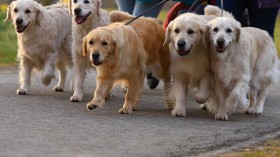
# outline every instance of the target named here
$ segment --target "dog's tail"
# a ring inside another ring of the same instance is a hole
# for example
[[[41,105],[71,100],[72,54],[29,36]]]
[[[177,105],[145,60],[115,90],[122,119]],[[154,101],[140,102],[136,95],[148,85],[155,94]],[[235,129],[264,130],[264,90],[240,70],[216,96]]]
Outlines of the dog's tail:
[[[234,18],[232,14],[231,13],[224,10],[223,9],[223,13],[222,14],[222,9],[219,8],[219,7],[211,5],[207,5],[204,9],[205,15],[211,15],[218,16],[218,17],[223,15],[223,17],[225,17]]]
[[[113,11],[109,13],[109,15],[112,23],[113,22],[123,22],[131,19],[135,17],[136,16],[133,16],[128,13],[121,11]]]

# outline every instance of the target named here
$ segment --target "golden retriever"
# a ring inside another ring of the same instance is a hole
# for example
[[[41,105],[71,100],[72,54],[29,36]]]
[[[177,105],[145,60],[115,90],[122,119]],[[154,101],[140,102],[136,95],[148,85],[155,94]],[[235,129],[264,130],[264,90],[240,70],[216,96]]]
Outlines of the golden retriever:
[[[258,115],[262,113],[265,100],[269,86],[277,81],[279,77],[278,64],[278,59],[275,46],[273,40],[266,31],[250,27],[242,28],[239,22],[231,18],[223,17],[219,17],[210,22],[207,26],[207,32],[209,32],[209,37],[207,37],[210,43],[210,48],[211,52],[210,54],[212,70],[214,74],[215,90],[216,109],[215,110],[215,119],[222,120],[228,120],[228,115],[234,112],[239,103],[246,107],[248,104],[248,100],[247,95],[249,95],[250,101],[248,106],[245,111],[246,113],[251,114]]]
[[[162,80],[164,84],[165,93],[167,96],[170,86],[171,75],[170,72],[170,52],[168,46],[169,45],[163,45],[165,38],[165,32],[158,19],[142,17],[129,24],[130,25],[135,29],[141,41],[148,56],[147,67],[147,72],[151,72],[158,79],[162,79]],[[120,22],[134,18],[135,17],[127,13],[119,11],[114,11],[110,13],[110,18],[112,22]],[[173,107],[172,105],[166,97],[165,102],[167,107],[171,109]]]
[[[123,106],[118,112],[128,114],[133,111],[132,110],[136,108],[143,86],[144,77],[146,68],[147,56],[140,38],[139,37],[133,27],[125,25],[122,23],[115,23],[105,27],[100,27],[95,29],[88,34],[84,39],[84,54],[86,57],[89,53],[90,60],[95,68],[97,73],[96,82],[96,89],[94,93],[94,97],[92,101],[87,104],[87,108],[90,110],[101,106],[105,104],[105,98],[109,93],[115,83],[124,81],[127,87],[127,91],[125,97],[125,101]]]
[[[83,39],[92,29],[110,24],[110,19],[107,11],[101,9],[101,0],[70,0],[69,3],[70,14],[72,15],[72,29],[73,41],[72,48],[74,67],[74,94],[70,98],[70,102],[78,102],[82,101],[83,95],[84,83],[84,79],[86,74],[86,70],[92,67],[90,62],[86,56],[83,56],[83,49],[82,47],[83,43]]]
[[[211,93],[212,86],[211,79],[211,72],[209,56],[209,50],[208,46],[204,41],[206,25],[209,21],[215,18],[221,14],[221,9],[217,7],[213,6],[206,6],[205,11],[206,15],[199,15],[191,13],[186,13],[179,16],[170,23],[167,28],[166,35],[165,44],[169,44],[169,46],[171,53],[171,70],[173,82],[172,86],[170,91],[169,98],[174,105],[175,103],[175,107],[172,111],[172,116],[186,116],[185,106],[187,101],[186,99],[188,94],[189,88],[193,88],[195,87],[199,90],[196,92],[195,99],[196,101],[201,104],[205,103],[208,99]],[[224,12],[227,16],[232,17],[228,12]]]
[[[31,80],[31,74],[33,70],[42,71],[42,76],[41,81],[46,86],[50,84],[55,75],[54,72],[55,64],[59,71],[59,82],[54,88],[55,91],[63,91],[67,72],[67,67],[72,67],[71,42],[71,22],[71,18],[68,13],[67,8],[62,4],[56,4],[51,6],[45,7],[38,3],[32,0],[18,0],[12,2],[8,7],[6,21],[12,21],[16,30],[18,38],[18,58],[20,62],[19,65],[20,70],[19,75],[20,88],[17,90],[17,94],[22,95],[28,94]]]

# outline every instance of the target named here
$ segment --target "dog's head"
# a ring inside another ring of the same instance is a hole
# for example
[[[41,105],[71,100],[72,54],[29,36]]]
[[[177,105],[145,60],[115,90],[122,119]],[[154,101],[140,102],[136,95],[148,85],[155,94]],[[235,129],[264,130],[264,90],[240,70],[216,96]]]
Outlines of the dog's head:
[[[111,31],[103,27],[102,27],[95,29],[90,32],[84,37],[83,42],[83,55],[85,56],[89,55],[89,57],[93,65],[96,66],[100,65],[104,63],[112,61],[112,56],[113,58],[116,54],[117,48],[117,40],[114,35]]]
[[[191,51],[192,47],[196,44],[201,42],[202,40],[202,35],[204,31],[205,27],[197,16],[199,16],[189,13],[182,15],[178,17],[168,25],[166,32],[166,38],[164,44],[168,44],[171,43],[177,51],[178,55],[183,56],[188,55]]]
[[[218,17],[207,24],[207,26],[206,31],[207,31],[209,35],[208,39],[212,47],[215,47],[216,51],[221,54],[225,52],[228,47],[234,42],[239,42],[240,34],[241,24],[235,20],[231,18],[223,17]]]
[[[96,14],[98,16],[100,15],[99,11],[101,6],[101,1],[99,0],[70,0],[69,3],[70,14],[73,15],[73,19],[74,18],[76,23],[79,24],[81,24],[86,21],[89,16],[93,16],[93,14]]]
[[[16,0],[18,1],[14,1],[8,6],[7,11],[7,16],[5,20],[4,19],[5,22],[12,21],[15,27],[17,32],[20,33],[24,32],[27,29],[32,25],[36,24],[40,26],[41,26],[41,22],[40,22],[42,17],[41,17],[43,13],[41,11],[40,7],[42,7],[41,5],[36,2],[32,0]]]

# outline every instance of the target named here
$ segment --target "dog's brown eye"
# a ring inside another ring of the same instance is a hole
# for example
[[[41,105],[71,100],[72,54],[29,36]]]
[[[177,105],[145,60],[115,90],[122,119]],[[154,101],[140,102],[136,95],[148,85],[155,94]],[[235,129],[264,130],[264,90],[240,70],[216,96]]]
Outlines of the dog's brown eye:
[[[227,34],[228,33],[231,33],[232,31],[232,30],[228,28],[229,29],[226,29]]]
[[[14,12],[18,12],[18,9],[16,8],[15,7]]]
[[[214,32],[218,32],[219,31],[217,27],[216,26],[213,30]]]
[[[84,3],[86,3],[86,4],[90,2],[87,0],[85,0]]]
[[[27,13],[27,14],[31,12],[28,8],[26,11],[25,9],[25,13]]]
[[[95,43],[93,41],[89,41],[89,44],[92,45]]]
[[[191,29],[186,32],[191,35],[192,34],[195,32]]]
[[[108,45],[108,43],[106,42],[102,42],[103,47],[104,46]]]
[[[179,33],[180,31],[177,27],[174,31],[175,33]]]

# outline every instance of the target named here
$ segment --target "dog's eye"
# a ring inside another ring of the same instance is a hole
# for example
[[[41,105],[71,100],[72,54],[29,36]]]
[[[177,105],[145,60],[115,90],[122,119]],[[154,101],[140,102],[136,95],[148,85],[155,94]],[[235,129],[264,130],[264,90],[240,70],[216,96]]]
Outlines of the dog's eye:
[[[77,0],[73,0],[74,3],[77,3]]]
[[[229,28],[227,29],[226,30],[227,33],[231,33],[233,31]]]
[[[88,4],[90,2],[87,0],[85,0],[84,3]]]
[[[89,44],[92,45],[95,43],[93,41],[89,41]]]
[[[109,44],[106,42],[102,42],[103,47],[104,46],[107,46]]]
[[[28,8],[26,11],[25,9],[25,13],[28,14],[31,12]]]
[[[216,26],[213,30],[214,32],[218,32],[219,30]]]
[[[14,8],[14,12],[18,12],[18,9],[16,8]]]
[[[173,31],[178,34],[179,32],[180,34],[180,30],[177,28]]]
[[[186,32],[190,35],[194,33],[195,32],[191,29]]]

